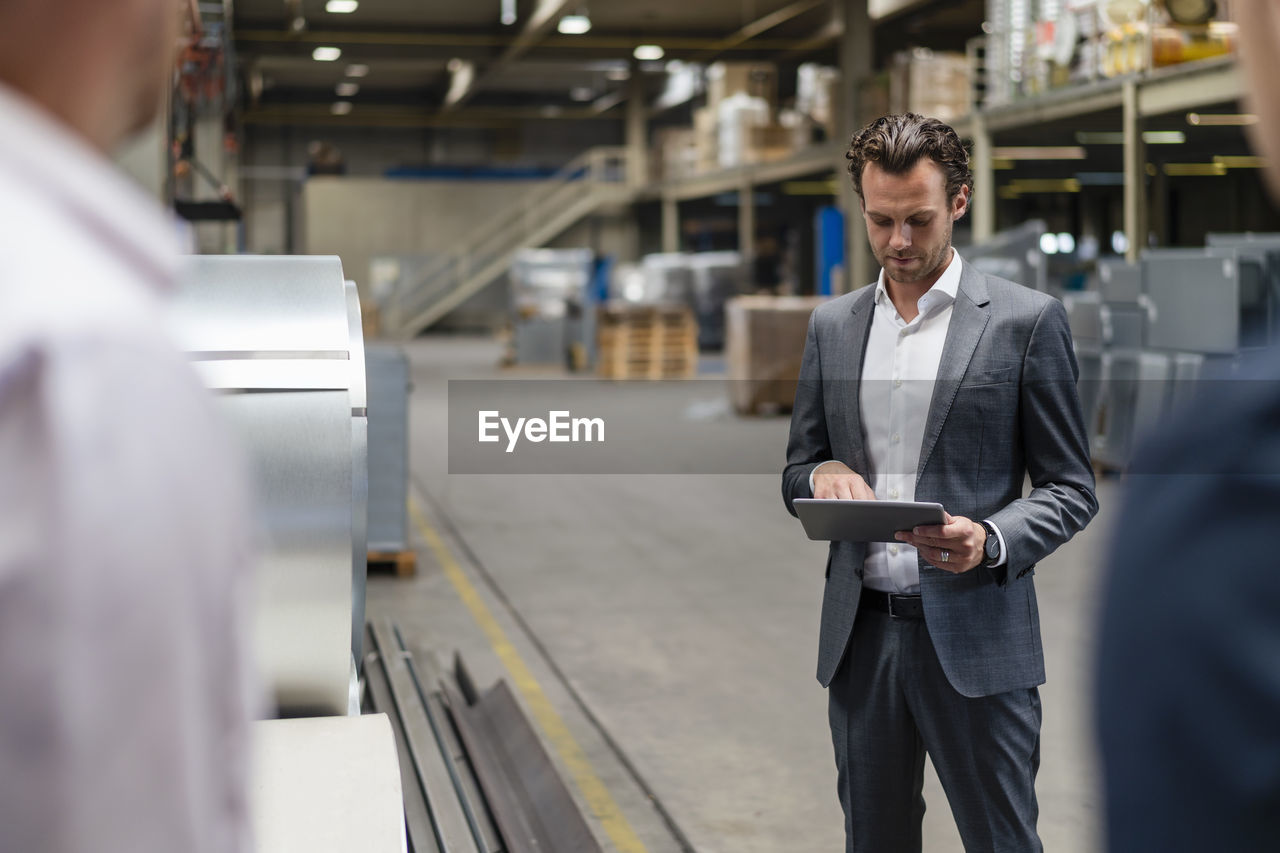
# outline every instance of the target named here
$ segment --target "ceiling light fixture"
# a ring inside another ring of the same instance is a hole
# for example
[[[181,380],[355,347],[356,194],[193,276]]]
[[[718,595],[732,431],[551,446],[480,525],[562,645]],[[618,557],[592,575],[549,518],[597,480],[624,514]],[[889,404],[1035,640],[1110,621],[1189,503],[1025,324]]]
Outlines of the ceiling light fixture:
[[[1124,133],[1119,131],[1079,131],[1075,133],[1075,140],[1081,145],[1122,145],[1124,141]]]
[[[340,48],[331,46],[321,46],[315,48],[312,53],[312,58],[316,61],[329,62],[338,60],[341,56],[342,52]]]
[[[571,99],[575,101],[581,102],[592,101],[594,94],[590,87],[582,86],[571,88],[570,95]]]
[[[995,159],[1018,160],[1079,160],[1087,158],[1084,147],[1074,146],[1010,146],[1008,147],[994,147],[990,155]]]
[[[351,64],[346,69],[345,76],[355,78],[364,78],[369,72],[369,66],[364,64]]]
[[[337,101],[332,104],[330,110],[333,115],[338,116],[343,116],[349,114],[353,108],[353,104],[348,101]]]
[[[1227,173],[1227,166],[1218,162],[1198,163],[1165,163],[1162,168],[1165,175],[1173,177],[1199,177],[1222,176]]]
[[[1189,125],[1196,126],[1246,126],[1256,124],[1258,120],[1257,114],[1206,114],[1193,112],[1187,114],[1186,120]]]
[[[576,35],[584,34],[590,31],[591,27],[591,23],[588,17],[585,13],[572,14],[563,16],[559,21],[558,26],[558,30],[561,34]]]
[[[501,0],[500,20],[503,26],[508,26],[512,25],[517,21],[516,0]]]
[[[664,49],[658,45],[646,45],[638,45],[633,51],[633,55],[637,60],[646,61],[653,61],[660,60],[664,57],[665,53]]]
[[[1265,158],[1258,156],[1247,156],[1215,155],[1213,161],[1224,166],[1229,169],[1259,169],[1266,168],[1267,162]]]
[[[355,12],[359,5],[358,0],[327,0],[325,11],[331,14],[349,14]]]
[[[1186,135],[1181,131],[1147,131],[1142,133],[1143,142],[1147,144],[1181,144],[1186,142]]]
[[[335,92],[339,97],[344,98],[354,97],[359,91],[359,84],[352,82],[339,82],[335,88]]]

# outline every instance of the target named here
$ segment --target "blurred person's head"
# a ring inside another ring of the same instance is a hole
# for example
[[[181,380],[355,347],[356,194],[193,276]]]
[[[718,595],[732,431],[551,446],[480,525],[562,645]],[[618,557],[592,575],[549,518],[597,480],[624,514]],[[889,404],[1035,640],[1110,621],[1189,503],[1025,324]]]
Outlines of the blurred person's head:
[[[890,281],[931,286],[949,261],[953,224],[967,211],[973,185],[968,154],[954,129],[940,121],[909,113],[878,118],[854,135],[846,157],[853,186],[859,195],[871,249]]]
[[[101,151],[108,151],[153,120],[160,108],[175,54],[181,11],[179,0],[0,0],[0,81],[38,103]]]
[[[1257,114],[1259,121],[1250,128],[1251,144],[1267,161],[1266,178],[1273,197],[1280,200],[1280,94],[1275,90],[1280,77],[1280,3],[1275,0],[1249,0],[1233,5],[1238,24],[1242,61],[1248,84],[1244,107]]]

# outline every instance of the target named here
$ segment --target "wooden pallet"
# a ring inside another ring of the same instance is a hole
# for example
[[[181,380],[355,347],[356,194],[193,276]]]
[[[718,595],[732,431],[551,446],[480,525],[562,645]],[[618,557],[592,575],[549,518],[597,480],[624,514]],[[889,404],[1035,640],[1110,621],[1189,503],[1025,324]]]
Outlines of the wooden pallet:
[[[402,551],[368,551],[367,563],[369,571],[391,571],[399,577],[413,577],[416,573],[416,553],[410,549]]]
[[[698,354],[697,341],[697,325],[691,309],[686,306],[645,306],[614,303],[601,307],[598,319],[598,372],[605,379],[677,379],[690,378],[696,375]]]

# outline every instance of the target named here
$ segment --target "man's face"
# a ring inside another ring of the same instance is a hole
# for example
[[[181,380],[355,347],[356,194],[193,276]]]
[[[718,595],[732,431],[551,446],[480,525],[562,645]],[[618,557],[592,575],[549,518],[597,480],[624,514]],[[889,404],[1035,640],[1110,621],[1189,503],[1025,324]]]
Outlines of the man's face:
[[[1251,145],[1268,160],[1266,177],[1274,198],[1280,199],[1280,102],[1275,90],[1275,81],[1280,78],[1280,5],[1272,0],[1251,0],[1244,3],[1234,4],[1235,16],[1240,26],[1239,34],[1243,67],[1247,78],[1249,95],[1245,98],[1246,108],[1258,114],[1259,122],[1250,128]]]
[[[162,105],[164,92],[170,81],[181,27],[181,5],[173,0],[128,0],[123,3],[117,1],[115,19],[127,21],[121,28],[120,40],[129,51],[128,78],[120,96],[128,101],[121,108],[129,118],[127,130],[131,132],[140,130],[152,121]]]
[[[929,158],[922,158],[907,173],[890,174],[873,162],[866,165],[862,175],[863,209],[869,240],[874,255],[892,281],[905,284],[928,281],[940,274],[949,258],[953,224],[967,209],[968,189],[964,188],[951,200],[947,199],[942,169]]]

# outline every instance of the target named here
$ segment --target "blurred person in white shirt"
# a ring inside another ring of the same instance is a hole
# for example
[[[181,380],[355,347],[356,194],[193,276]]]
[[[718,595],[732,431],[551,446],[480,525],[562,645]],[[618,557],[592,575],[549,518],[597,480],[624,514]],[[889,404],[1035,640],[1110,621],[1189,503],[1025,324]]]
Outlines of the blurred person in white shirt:
[[[0,850],[26,853],[100,851],[212,853],[247,849],[246,761],[251,696],[242,608],[251,567],[247,480],[243,460],[215,416],[214,404],[164,331],[163,302],[182,260],[175,226],[158,205],[116,172],[107,157],[112,149],[155,117],[173,66],[181,4],[175,0],[0,0]]]

